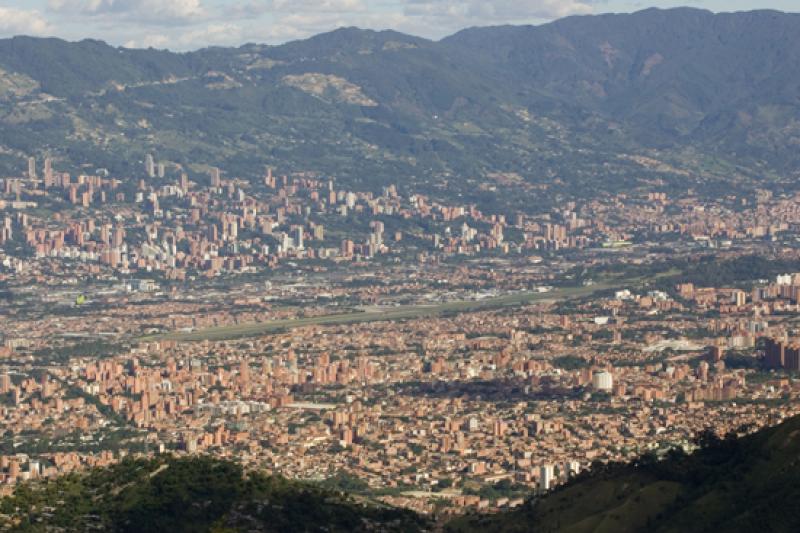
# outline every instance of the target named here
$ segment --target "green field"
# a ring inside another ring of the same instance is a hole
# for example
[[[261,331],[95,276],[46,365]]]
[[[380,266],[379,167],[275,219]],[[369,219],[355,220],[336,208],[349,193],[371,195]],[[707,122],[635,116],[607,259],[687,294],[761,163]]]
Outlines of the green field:
[[[312,317],[217,327],[184,333],[178,332],[146,337],[141,340],[168,340],[187,341],[222,340],[263,335],[271,332],[311,325],[327,325],[408,319],[430,316],[435,316],[522,305],[539,301],[558,300],[587,296],[599,291],[605,290],[638,280],[617,280],[616,283],[606,282],[584,287],[572,287],[557,289],[547,293],[531,292],[524,292],[476,301],[457,301],[434,305],[422,305],[402,306],[385,311],[363,312],[324,315]]]

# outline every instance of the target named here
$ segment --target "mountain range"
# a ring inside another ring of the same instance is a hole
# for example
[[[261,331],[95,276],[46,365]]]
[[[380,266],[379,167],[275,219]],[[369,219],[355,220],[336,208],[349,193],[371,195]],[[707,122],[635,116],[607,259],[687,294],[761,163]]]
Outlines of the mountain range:
[[[717,14],[688,7],[666,10],[651,9],[631,14],[568,17],[545,25],[471,28],[436,42],[395,32],[346,28],[278,46],[248,44],[238,48],[210,48],[188,53],[117,48],[92,39],[79,42],[23,37],[0,40],[0,171],[22,174],[27,156],[52,157],[58,170],[93,173],[100,166],[121,177],[141,178],[145,153],[152,153],[168,166],[199,175],[216,165],[232,176],[259,178],[267,164],[283,171],[306,171],[329,175],[354,186],[377,188],[387,183],[410,184],[434,195],[460,194],[467,201],[521,207],[558,198],[642,187],[693,189],[710,194],[768,184],[790,188],[798,175],[800,156],[800,15],[771,11]]]

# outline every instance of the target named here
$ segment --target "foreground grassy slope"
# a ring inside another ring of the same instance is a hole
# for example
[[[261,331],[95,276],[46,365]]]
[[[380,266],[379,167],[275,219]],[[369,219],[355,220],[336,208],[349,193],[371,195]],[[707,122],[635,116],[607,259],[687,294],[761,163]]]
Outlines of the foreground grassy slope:
[[[471,533],[512,532],[559,532],[584,533],[728,531],[788,532],[800,531],[797,503],[800,496],[800,416],[738,440],[734,437],[719,439],[709,433],[698,437],[701,450],[689,456],[674,450],[663,462],[647,455],[634,464],[598,465],[542,499],[515,510],[494,515],[469,515],[438,525],[414,513],[367,502],[313,485],[255,473],[245,475],[237,464],[205,457],[182,459],[161,457],[151,460],[127,460],[118,465],[52,481],[21,485],[13,496],[0,501],[0,529],[27,532],[50,531],[180,532],[291,531],[363,532],[372,531]]]
[[[689,457],[675,451],[666,461],[657,462],[646,456],[638,464],[614,465],[596,469],[534,504],[512,512],[489,516],[467,516],[447,525],[447,531],[454,532],[610,532],[643,531],[664,532],[711,531],[800,531],[800,516],[797,512],[797,503],[800,496],[800,418],[794,418],[777,427],[767,429],[741,439],[729,438],[721,440],[706,435],[701,440],[705,447]]]
[[[71,475],[43,484],[22,486],[10,497],[0,502],[0,528],[16,531],[57,531],[180,532],[264,531],[269,532],[312,531],[348,532],[355,531],[383,531],[412,532],[425,530],[426,520],[410,512],[357,502],[341,494],[315,486],[255,473],[246,475],[237,464],[205,457],[187,459],[159,458],[151,461],[128,460],[111,468],[95,470],[85,475]]]

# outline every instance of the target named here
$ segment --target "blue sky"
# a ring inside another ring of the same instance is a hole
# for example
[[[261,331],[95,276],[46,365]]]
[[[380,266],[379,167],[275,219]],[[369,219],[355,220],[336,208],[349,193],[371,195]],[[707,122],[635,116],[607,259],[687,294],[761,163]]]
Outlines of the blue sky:
[[[211,45],[238,45],[246,42],[279,43],[308,36],[343,26],[355,26],[374,29],[393,29],[425,37],[437,39],[466,27],[479,25],[541,23],[569,15],[614,12],[629,12],[651,7],[665,8],[686,5],[718,11],[736,11],[767,8],[788,11],[800,11],[800,0],[686,0],[682,1],[614,0],[0,0],[0,37],[22,34],[59,37],[74,40],[90,37],[104,40],[115,45],[189,50]]]

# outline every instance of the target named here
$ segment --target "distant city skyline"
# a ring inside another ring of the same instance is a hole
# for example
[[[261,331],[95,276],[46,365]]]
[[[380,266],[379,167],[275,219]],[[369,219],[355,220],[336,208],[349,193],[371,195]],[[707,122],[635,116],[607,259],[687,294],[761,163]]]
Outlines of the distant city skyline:
[[[646,1],[632,0],[497,0],[490,2],[470,0],[173,0],[166,2],[160,0],[0,0],[0,37],[19,35],[54,36],[72,40],[88,38],[101,39],[114,45],[136,48],[154,47],[182,51],[211,46],[234,46],[250,42],[277,44],[346,26],[374,29],[392,29],[436,40],[466,27],[502,24],[539,24],[572,15],[635,11],[651,7],[665,8],[688,6],[718,11],[738,11],[756,9],[773,9],[785,11],[798,11],[796,0],[757,1],[753,0]]]

